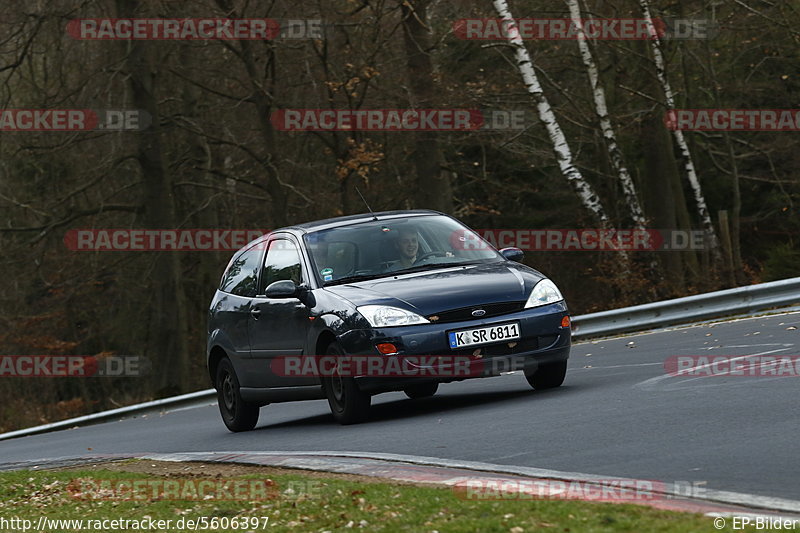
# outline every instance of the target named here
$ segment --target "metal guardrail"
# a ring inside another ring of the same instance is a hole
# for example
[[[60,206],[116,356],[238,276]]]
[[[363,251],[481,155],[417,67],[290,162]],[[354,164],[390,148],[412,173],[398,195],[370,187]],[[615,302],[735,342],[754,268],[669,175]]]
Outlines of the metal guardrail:
[[[183,405],[189,405],[215,399],[216,393],[215,389],[209,389],[192,393],[147,402],[123,407],[33,427],[0,434],[0,440],[4,440],[24,436],[87,425],[94,424],[102,421],[122,418],[129,415],[140,415],[150,412],[160,412],[168,408],[173,408]]]
[[[573,339],[583,339],[689,323],[700,320],[750,313],[766,309],[800,304],[800,277],[731,289],[572,317]],[[168,408],[214,400],[216,392],[213,388],[188,394],[129,406],[52,423],[0,434],[1,440],[70,428],[152,411],[160,412]]]
[[[573,337],[578,339],[609,335],[694,322],[700,320],[750,313],[771,308],[791,306],[800,303],[800,277],[783,280],[735,288],[618,309],[577,316],[573,318]]]

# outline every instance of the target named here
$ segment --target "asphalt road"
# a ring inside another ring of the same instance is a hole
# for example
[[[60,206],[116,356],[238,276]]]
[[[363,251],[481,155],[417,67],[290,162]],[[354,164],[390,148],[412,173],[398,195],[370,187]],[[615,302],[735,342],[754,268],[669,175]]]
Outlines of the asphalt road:
[[[195,408],[0,442],[0,463],[84,454],[201,451],[328,450],[382,452],[525,466],[594,474],[674,482],[705,483],[708,488],[800,500],[800,445],[800,411],[796,403],[797,379],[790,377],[672,377],[666,374],[664,360],[675,355],[798,355],[800,312],[575,344],[566,381],[562,388],[535,393],[520,374],[442,385],[434,398],[411,401],[398,392],[374,397],[372,419],[365,424],[342,427],[334,422],[324,401],[277,404],[262,408],[259,426],[252,433],[232,434],[224,428],[215,405]]]

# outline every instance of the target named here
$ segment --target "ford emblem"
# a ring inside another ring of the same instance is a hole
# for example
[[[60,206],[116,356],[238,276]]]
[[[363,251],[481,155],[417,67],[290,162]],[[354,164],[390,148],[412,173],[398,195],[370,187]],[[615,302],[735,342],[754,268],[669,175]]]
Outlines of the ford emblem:
[[[486,313],[486,311],[482,309],[476,309],[471,312],[473,317],[480,317],[485,315]]]

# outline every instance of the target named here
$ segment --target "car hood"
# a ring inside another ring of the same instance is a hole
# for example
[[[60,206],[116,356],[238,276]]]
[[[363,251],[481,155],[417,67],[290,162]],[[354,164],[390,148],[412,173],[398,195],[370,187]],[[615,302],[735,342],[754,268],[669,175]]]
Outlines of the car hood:
[[[325,288],[325,290],[348,300],[357,306],[374,304],[398,306],[412,310],[424,316],[448,310],[491,303],[522,301],[527,299],[534,285],[545,277],[538,272],[518,263],[507,261],[478,265],[444,267],[440,270],[413,273]]]

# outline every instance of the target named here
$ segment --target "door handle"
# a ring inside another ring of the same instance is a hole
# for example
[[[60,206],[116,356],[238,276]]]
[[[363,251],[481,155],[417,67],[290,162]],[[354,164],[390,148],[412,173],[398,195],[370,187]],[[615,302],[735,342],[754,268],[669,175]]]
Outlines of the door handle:
[[[252,308],[250,312],[252,317],[256,320],[258,320],[261,314],[261,309],[259,308]]]

